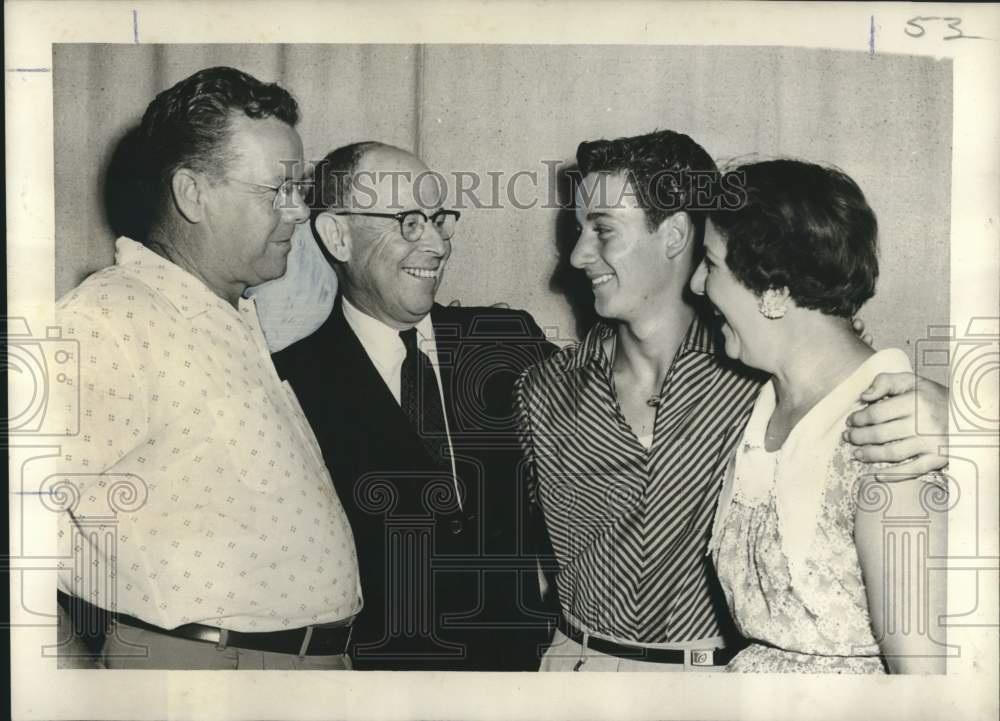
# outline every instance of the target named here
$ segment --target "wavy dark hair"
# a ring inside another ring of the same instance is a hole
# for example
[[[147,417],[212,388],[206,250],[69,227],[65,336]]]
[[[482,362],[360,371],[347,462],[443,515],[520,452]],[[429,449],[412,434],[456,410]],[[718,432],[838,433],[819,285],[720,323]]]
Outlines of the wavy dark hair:
[[[669,130],[661,130],[643,135],[609,140],[597,140],[580,143],[576,156],[581,177],[593,173],[624,173],[644,211],[648,229],[653,232],[667,217],[682,210],[689,215],[694,225],[696,249],[701,249],[706,215],[703,208],[695,202],[692,185],[697,174],[715,176],[718,172],[716,163],[702,147],[687,135]]]
[[[152,222],[159,218],[168,201],[172,176],[180,167],[188,167],[218,178],[224,175],[233,155],[228,145],[230,122],[234,114],[242,114],[252,119],[275,118],[292,126],[299,122],[298,105],[290,93],[275,83],[263,83],[245,72],[229,67],[213,67],[199,71],[157,95],[147,108],[134,139],[137,150],[137,176],[142,187],[139,195],[148,205],[146,214]]]
[[[801,307],[818,310],[829,315],[851,317],[874,295],[878,274],[877,219],[856,182],[839,169],[791,159],[779,159],[741,165],[730,172],[740,175],[746,194],[746,202],[738,210],[714,210],[709,216],[712,223],[726,239],[726,265],[744,285],[759,294],[770,288],[788,287],[792,299]]]

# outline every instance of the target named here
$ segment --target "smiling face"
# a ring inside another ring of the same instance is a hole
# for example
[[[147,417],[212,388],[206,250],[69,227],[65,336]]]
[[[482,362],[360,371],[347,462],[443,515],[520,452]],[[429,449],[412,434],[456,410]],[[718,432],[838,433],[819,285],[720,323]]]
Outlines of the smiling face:
[[[595,311],[604,318],[633,322],[657,311],[663,303],[676,301],[668,261],[661,231],[648,229],[645,212],[639,205],[623,173],[591,173],[585,177],[576,192],[576,219],[580,234],[570,258],[572,266],[585,272],[590,280],[595,298]]]
[[[431,310],[451,249],[451,241],[443,239],[433,223],[427,223],[420,238],[412,243],[402,236],[399,222],[395,219],[348,215],[351,243],[350,258],[343,266],[345,280],[344,291],[349,300],[361,310],[394,328],[403,329],[414,326]],[[393,147],[379,147],[366,153],[359,163],[355,174],[356,182],[364,190],[356,190],[351,211],[392,214],[420,208],[429,218],[440,208],[441,194],[427,166],[412,154]]]
[[[242,114],[233,116],[227,151],[234,156],[224,171],[225,178],[218,182],[212,190],[212,201],[207,207],[205,219],[209,233],[203,249],[202,267],[208,276],[228,286],[251,286],[282,276],[285,271],[294,226],[308,218],[308,210],[302,198],[295,194],[291,201],[275,209],[275,191],[248,184],[278,186],[287,179],[300,179],[303,171],[303,146],[297,132],[289,125],[275,118],[251,119]]]
[[[708,220],[705,231],[705,256],[691,280],[691,290],[700,295],[706,295],[713,305],[722,323],[721,327],[727,356],[752,367],[761,368],[760,349],[761,342],[767,343],[773,321],[767,319],[760,312],[758,307],[759,297],[735,277],[726,263],[726,240],[712,222]]]

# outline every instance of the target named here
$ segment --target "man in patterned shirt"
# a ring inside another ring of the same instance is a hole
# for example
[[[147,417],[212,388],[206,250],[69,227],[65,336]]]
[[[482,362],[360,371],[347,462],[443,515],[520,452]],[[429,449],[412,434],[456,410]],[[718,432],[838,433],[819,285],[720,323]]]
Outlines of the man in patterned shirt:
[[[142,171],[137,187],[150,221],[138,240],[118,238],[115,265],[96,273],[58,302],[58,318],[66,336],[79,341],[81,431],[63,445],[59,477],[49,496],[64,500],[60,523],[60,605],[104,610],[113,620],[101,657],[107,668],[208,669],[346,669],[351,622],[362,606],[354,540],[314,436],[291,390],[277,376],[252,302],[241,297],[246,288],[284,274],[293,227],[309,218],[300,190],[304,151],[296,130],[297,102],[283,89],[227,67],[201,70],[158,95],[148,107],[136,136]]]
[[[688,290],[688,281],[700,257],[705,218],[698,210],[698,190],[714,180],[717,168],[707,152],[686,135],[665,131],[637,137],[581,143],[577,155],[582,180],[577,187],[576,214],[580,235],[569,260],[591,280],[599,322],[582,341],[523,374],[516,388],[519,425],[528,464],[531,495],[541,509],[559,563],[555,580],[563,616],[541,670],[708,670],[725,664],[736,649],[729,619],[706,554],[709,529],[727,462],[756,398],[761,380],[719,353],[715,334]],[[880,388],[862,397],[868,401],[896,394],[879,404],[884,410],[857,417],[852,442],[888,444],[859,448],[862,460],[902,461],[919,456],[894,476],[943,467],[945,459],[905,429],[915,406],[912,375],[876,380]],[[934,385],[920,385],[921,402],[933,405],[938,418],[946,418],[946,396]]]

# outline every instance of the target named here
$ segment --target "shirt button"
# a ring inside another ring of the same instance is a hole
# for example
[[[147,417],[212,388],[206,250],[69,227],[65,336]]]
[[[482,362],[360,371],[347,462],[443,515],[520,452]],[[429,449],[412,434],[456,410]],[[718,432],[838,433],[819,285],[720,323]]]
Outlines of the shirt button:
[[[449,527],[453,535],[457,535],[461,533],[463,529],[463,525],[460,519],[454,519],[450,521]]]

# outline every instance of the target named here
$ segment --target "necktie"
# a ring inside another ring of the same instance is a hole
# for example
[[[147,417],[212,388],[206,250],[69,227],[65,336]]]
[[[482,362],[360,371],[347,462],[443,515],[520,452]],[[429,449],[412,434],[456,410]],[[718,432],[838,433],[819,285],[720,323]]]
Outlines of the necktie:
[[[417,332],[414,327],[398,333],[407,352],[401,368],[400,402],[401,407],[424,446],[436,464],[442,468],[450,468],[447,452],[448,445],[443,411],[435,374],[429,358],[417,346]]]

